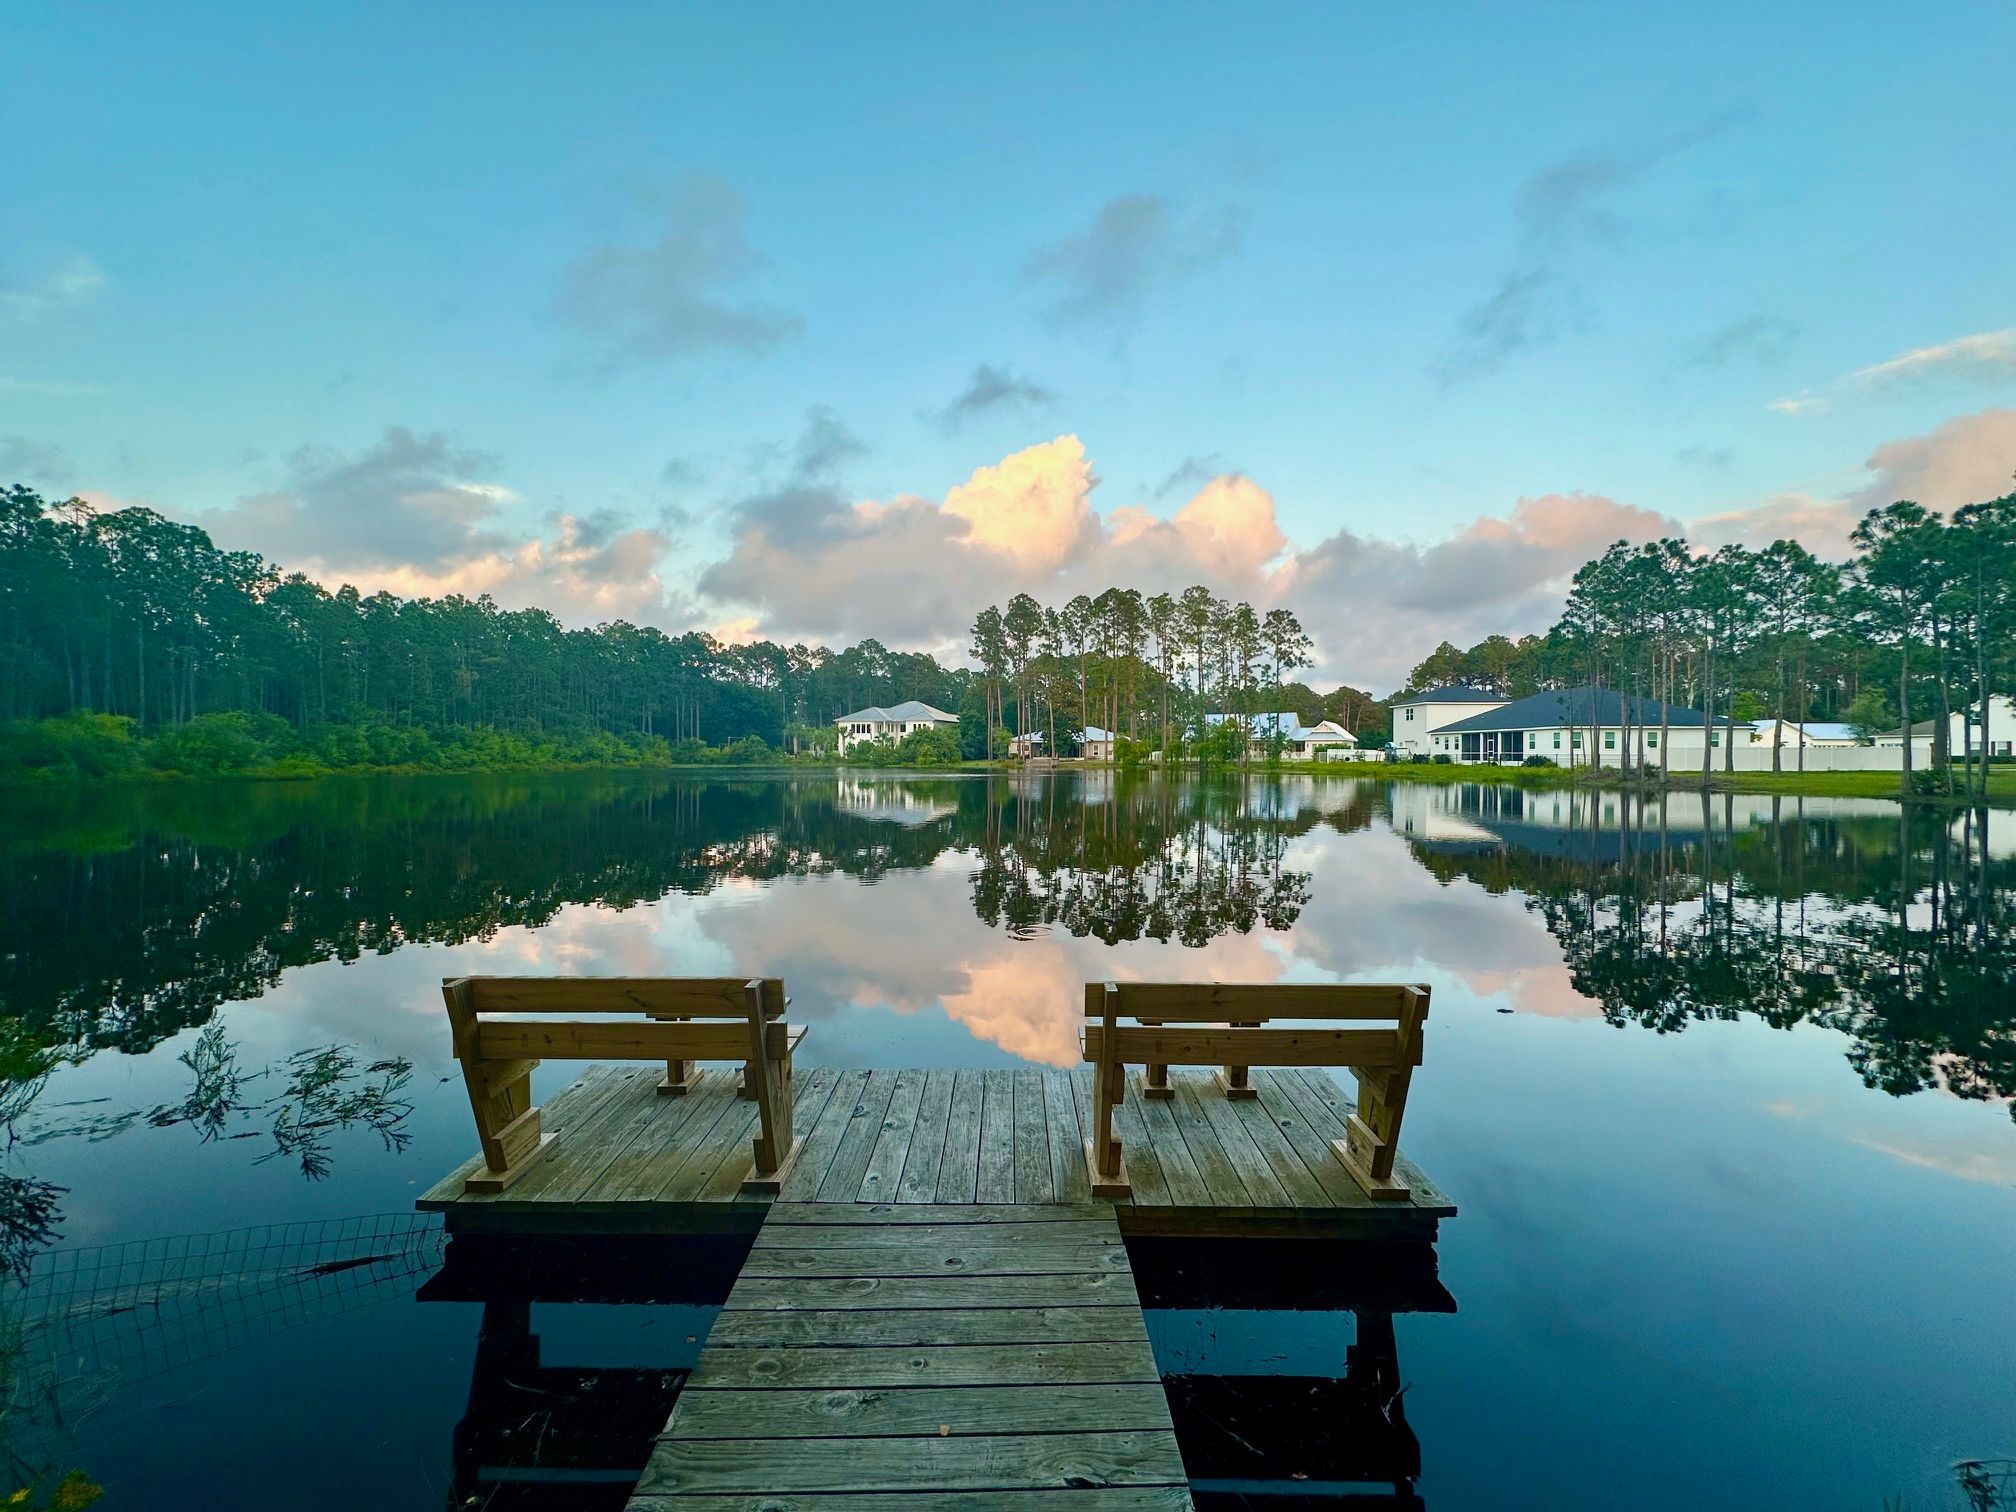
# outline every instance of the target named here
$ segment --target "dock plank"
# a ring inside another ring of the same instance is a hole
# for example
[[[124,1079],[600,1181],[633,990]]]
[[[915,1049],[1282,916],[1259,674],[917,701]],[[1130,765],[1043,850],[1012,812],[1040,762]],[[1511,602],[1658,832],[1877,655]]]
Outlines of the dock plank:
[[[1064,1490],[1088,1486],[1183,1486],[1182,1461],[1172,1431],[886,1438],[830,1438],[794,1440],[787,1453],[771,1440],[660,1440],[637,1485],[640,1493],[846,1491],[899,1491],[926,1492],[1031,1489]]]
[[[850,1117],[831,1164],[819,1185],[818,1196],[826,1200],[856,1200],[876,1145],[883,1135],[886,1116],[896,1087],[897,1077],[892,1073],[871,1071]]]
[[[818,1493],[730,1493],[674,1496],[640,1495],[629,1503],[630,1512],[1053,1512],[1057,1504],[1055,1490],[1008,1490],[929,1494],[929,1500],[901,1492],[885,1494]],[[1194,1505],[1185,1486],[1143,1487],[1073,1487],[1069,1505],[1073,1512],[1185,1512]]]
[[[764,1309],[804,1311],[880,1308],[1044,1307],[1080,1303],[1088,1305],[1125,1305],[1139,1303],[1132,1271],[1067,1276],[983,1276],[902,1278],[859,1277],[841,1278],[737,1278],[726,1305],[731,1309]]]
[[[917,1134],[918,1115],[925,1084],[925,1073],[920,1070],[903,1070],[895,1073],[892,1095],[883,1119],[882,1130],[869,1159],[857,1195],[860,1201],[871,1203],[895,1198],[913,1139]]]
[[[895,1195],[896,1201],[910,1203],[929,1203],[934,1195],[946,1147],[955,1073],[948,1070],[933,1070],[927,1073],[916,1116],[916,1126]]]
[[[723,1348],[708,1351],[701,1371],[687,1384],[686,1393],[753,1387],[800,1387],[810,1389],[896,1389],[909,1386],[972,1387],[991,1385],[1038,1386],[1160,1380],[1147,1343],[1040,1344],[1016,1342],[1004,1344],[908,1347],[776,1348]]]
[[[740,1273],[750,1277],[816,1277],[986,1275],[1036,1275],[1121,1270],[1128,1264],[1124,1248],[1116,1233],[1105,1244],[921,1244],[905,1239],[872,1248],[791,1248],[764,1246],[753,1248]]]
[[[1122,1305],[1061,1305],[1042,1307],[974,1307],[970,1309],[824,1310],[795,1312],[723,1309],[708,1335],[707,1344],[752,1347],[912,1346],[1030,1342],[1043,1343],[1146,1342],[1145,1322],[1139,1308]]]
[[[808,1129],[799,1129],[805,1144],[780,1196],[781,1200],[795,1201],[814,1197],[830,1166],[842,1139],[852,1124],[853,1115],[867,1082],[867,1071],[849,1070],[838,1074],[826,1103]]]
[[[666,1434],[689,1440],[998,1434],[1005,1422],[1025,1433],[1069,1432],[1095,1421],[1105,1430],[1155,1431],[1169,1422],[1169,1410],[1160,1381],[1053,1385],[1039,1392],[1001,1382],[945,1388],[910,1386],[904,1389],[780,1387],[760,1390],[688,1390],[680,1395]]]
[[[956,1071],[944,1148],[932,1199],[937,1202],[974,1202],[977,1197],[978,1164],[983,1114],[984,1074],[972,1068]]]
[[[1056,1201],[1056,1188],[1051,1159],[1047,1106],[1043,1090],[1043,1072],[1027,1068],[1013,1073],[1013,1127],[1015,1182],[1015,1200],[1019,1203],[1050,1203]]]
[[[985,1094],[982,1109],[976,1200],[983,1203],[1013,1203],[1015,1198],[1013,1098],[1014,1073],[1004,1068],[984,1072]]]

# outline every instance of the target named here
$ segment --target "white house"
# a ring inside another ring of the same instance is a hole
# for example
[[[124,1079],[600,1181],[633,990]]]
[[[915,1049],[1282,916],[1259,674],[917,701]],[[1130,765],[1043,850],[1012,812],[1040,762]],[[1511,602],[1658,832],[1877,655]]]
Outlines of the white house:
[[[1358,745],[1357,738],[1333,720],[1322,720],[1314,725],[1304,725],[1298,715],[1286,711],[1252,715],[1246,720],[1252,741],[1263,748],[1272,740],[1279,738],[1282,759],[1301,761],[1336,759],[1354,751]],[[1206,723],[1215,726],[1237,717],[1224,714],[1207,714]]]
[[[2006,756],[2016,753],[2016,702],[1999,693],[1988,699],[1985,737],[1978,704],[1953,711],[1948,722],[1950,756],[1957,760],[1971,747],[1978,755],[1985,744],[1990,756]],[[1937,719],[1929,719],[1912,724],[1914,753],[1922,741],[1928,750],[1937,728]],[[1901,728],[1877,735],[1874,743],[1881,748],[1901,748],[1903,733]]]
[[[1113,732],[1100,727],[1087,725],[1081,732],[1081,754],[1085,760],[1109,761],[1115,758],[1115,738]]]
[[[841,716],[836,722],[839,732],[839,750],[843,754],[856,744],[864,741],[885,740],[893,743],[913,731],[940,726],[958,727],[959,717],[915,700],[910,700],[888,708],[869,707]]]
[[[1452,685],[1398,698],[1392,705],[1392,748],[1404,757],[1421,758],[1435,753],[1427,738],[1435,732],[1457,722],[1505,706],[1509,700],[1479,687]]]
[[[1538,693],[1438,727],[1428,737],[1428,756],[1446,755],[1458,763],[1518,763],[1537,754],[1561,765],[1644,763],[1700,771],[1704,749],[1719,752],[1730,733],[1741,728],[1747,745],[1748,730],[1719,717],[1711,723],[1700,711],[1663,706],[1655,700],[1627,696],[1610,689],[1584,687]]]
[[[1854,727],[1848,724],[1833,722],[1798,722],[1774,719],[1751,722],[1750,744],[1819,747],[1845,747],[1859,744]]]

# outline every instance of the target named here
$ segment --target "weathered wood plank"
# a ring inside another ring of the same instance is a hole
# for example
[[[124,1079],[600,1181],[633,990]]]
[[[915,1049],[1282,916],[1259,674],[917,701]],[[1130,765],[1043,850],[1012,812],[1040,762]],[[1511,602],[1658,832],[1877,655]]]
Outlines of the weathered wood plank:
[[[826,1104],[809,1130],[800,1130],[805,1143],[780,1195],[780,1203],[813,1198],[830,1167],[841,1141],[852,1126],[854,1114],[867,1083],[868,1072],[850,1069],[839,1074]]]
[[[1115,1129],[1127,1151],[1126,1158],[1133,1189],[1132,1206],[1166,1204],[1170,1199],[1160,1153],[1141,1115],[1141,1109],[1149,1102],[1142,1094],[1144,1083],[1141,1071],[1131,1069],[1128,1073],[1129,1095],[1114,1111]],[[1091,1091],[1088,1078],[1084,1087],[1084,1097],[1089,1100]]]
[[[1085,1203],[1091,1201],[1090,1178],[1084,1155],[1086,1133],[1080,1123],[1073,1092],[1074,1077],[1067,1071],[1052,1071],[1043,1074],[1043,1082],[1050,1161],[1054,1177],[1056,1199],[1061,1202]]]
[[[1132,1271],[1049,1276],[863,1277],[825,1279],[794,1277],[760,1278],[743,1275],[734,1285],[727,1302],[728,1308],[809,1311],[872,1308],[971,1308],[997,1306],[1123,1305],[1139,1303]]]
[[[1128,1265],[1125,1249],[1116,1237],[1108,1244],[1088,1244],[926,1245],[900,1241],[879,1248],[799,1249],[770,1246],[753,1248],[740,1273],[750,1277],[783,1277],[1044,1275],[1123,1270]]]
[[[663,1163],[665,1174],[651,1197],[660,1202],[698,1202],[709,1178],[724,1161],[737,1162],[736,1187],[753,1166],[753,1139],[759,1119],[755,1102],[736,1096],[721,1117],[698,1142],[680,1142],[684,1157],[676,1161],[668,1157]]]
[[[1058,1494],[1051,1489],[927,1493],[929,1499],[910,1494],[736,1493],[676,1496],[640,1495],[629,1501],[628,1512],[1056,1512]],[[1072,1488],[1068,1505],[1072,1512],[1191,1512],[1193,1503],[1186,1486]]]
[[[707,1337],[707,1347],[766,1347],[921,1346],[1034,1342],[1143,1342],[1148,1337],[1139,1307],[1094,1305],[1038,1307],[975,1307],[971,1309],[843,1310],[798,1312],[722,1310]]]
[[[1032,1068],[1013,1072],[1013,1128],[1015,1200],[1019,1203],[1034,1202],[1050,1204],[1056,1200],[1056,1188],[1050,1154],[1047,1108],[1043,1088],[1043,1073]]]
[[[1014,1172],[1013,1073],[1004,1068],[984,1072],[985,1096],[983,1104],[976,1200],[985,1203],[1013,1203],[1015,1199]]]
[[[1332,1153],[1329,1141],[1288,1092],[1281,1077],[1266,1073],[1255,1078],[1259,1107],[1267,1115],[1281,1135],[1294,1150],[1323,1192],[1323,1206],[1371,1206],[1370,1200]]]
[[[956,1072],[941,1162],[932,1198],[937,1203],[958,1202],[972,1203],[976,1199],[984,1094],[984,1073],[973,1069],[962,1069]]]
[[[1169,1409],[1160,1381],[1101,1384],[1051,1384],[1034,1391],[1007,1383],[949,1388],[914,1387],[900,1390],[820,1387],[736,1390],[683,1390],[662,1438],[683,1440],[730,1439],[800,1440],[839,1436],[849,1437],[996,1434],[1007,1424],[1024,1433],[1162,1430],[1170,1425]],[[796,1452],[779,1445],[780,1455]]]
[[[944,1203],[922,1204],[825,1202],[786,1200],[774,1205],[766,1226],[788,1225],[937,1225],[1110,1221],[1113,1208],[1099,1203],[1037,1205]]]
[[[945,1151],[955,1073],[948,1070],[932,1070],[927,1073],[916,1116],[916,1125],[895,1195],[896,1201],[906,1203],[928,1203],[933,1199]]]
[[[995,1385],[1051,1385],[1109,1382],[1160,1382],[1153,1357],[1147,1343],[961,1345],[930,1347],[761,1348],[709,1350],[681,1396],[704,1391],[763,1387],[848,1388],[957,1387]]]
[[[1131,1108],[1145,1130],[1148,1142],[1154,1150],[1166,1183],[1169,1203],[1178,1206],[1201,1206],[1210,1204],[1216,1198],[1189,1150],[1175,1117],[1173,1099],[1151,1100],[1131,1095],[1122,1111]]]
[[[653,1070],[640,1068],[625,1074],[626,1087],[598,1129],[582,1144],[594,1146],[592,1154],[577,1167],[570,1166],[570,1177],[538,1192],[537,1201],[571,1203],[589,1199],[621,1201],[641,1200],[657,1189],[666,1174],[668,1162],[676,1166],[687,1138],[702,1137],[734,1103],[733,1074],[716,1068],[695,1073],[694,1091],[684,1098],[669,1099],[656,1096]]]
[[[755,1250],[812,1249],[827,1253],[860,1249],[883,1249],[893,1246],[953,1247],[967,1249],[994,1247],[1055,1246],[1061,1244],[1117,1244],[1119,1231],[1111,1217],[1093,1218],[1021,1223],[943,1223],[901,1224],[872,1222],[850,1225],[767,1224],[754,1241]]]
[[[1280,1072],[1282,1085],[1306,1093],[1301,1105],[1309,1113],[1319,1108],[1327,1111],[1336,1127],[1341,1130],[1357,1106],[1332,1077],[1323,1071],[1311,1068],[1298,1073]],[[1412,1208],[1438,1210],[1444,1216],[1452,1216],[1457,1209],[1448,1196],[1402,1151],[1396,1155],[1395,1174],[1410,1188]],[[1411,1204],[1382,1204],[1395,1208]],[[1341,1140],[1345,1135],[1341,1132],[1333,1136]]]
[[[884,1131],[885,1120],[897,1082],[896,1073],[871,1071],[833,1160],[819,1186],[819,1197],[828,1200],[857,1200],[870,1158]]]
[[[1187,1073],[1172,1071],[1170,1078],[1175,1095],[1159,1104],[1170,1113],[1171,1121],[1195,1164],[1213,1205],[1251,1206],[1251,1199],[1233,1164],[1224,1151],[1196,1099],[1194,1086],[1188,1098],[1184,1094],[1185,1086],[1194,1079]],[[1144,1106],[1144,1116],[1152,1116]]]
[[[1404,1063],[1403,1045],[1398,1030],[1225,1028],[1118,1026],[1112,1031],[1116,1057],[1131,1065],[1146,1063],[1195,1066],[1254,1064],[1272,1067],[1334,1066],[1394,1067]],[[1106,1031],[1102,1024],[1089,1024],[1085,1030],[1084,1055],[1089,1062],[1101,1056]]]
[[[1228,1098],[1214,1083],[1184,1076],[1177,1090],[1177,1098],[1210,1125],[1226,1158],[1232,1164],[1252,1203],[1259,1206],[1289,1206],[1293,1205],[1258,1144],[1238,1115],[1236,1101]]]
[[[578,1013],[642,1012],[694,1017],[743,1018],[745,987],[750,978],[648,978],[567,976],[537,977],[480,976],[467,978],[475,1010],[484,1013],[571,1012]],[[783,982],[773,978],[763,980],[766,1017],[776,1017],[784,1011]]]
[[[637,1486],[641,1493],[732,1491],[871,1490],[949,1491],[1130,1485],[1183,1485],[1185,1476],[1172,1431],[902,1438],[801,1439],[784,1454],[773,1441],[663,1440],[658,1444]]]
[[[563,1149],[561,1138],[585,1126],[618,1091],[613,1067],[591,1066],[540,1108],[545,1129],[555,1137],[552,1145],[528,1174],[509,1190],[513,1200],[521,1200],[525,1184],[546,1170]],[[424,1210],[465,1202],[496,1202],[501,1194],[464,1194],[462,1182],[485,1167],[480,1153],[454,1169],[419,1198],[416,1205]]]
[[[1174,1023],[1240,1021],[1276,1018],[1301,1019],[1397,1019],[1411,996],[1426,989],[1409,984],[1251,984],[1118,982],[1119,1011],[1130,1016]]]
[[[925,1073],[921,1070],[907,1069],[896,1072],[890,1100],[882,1121],[882,1130],[868,1161],[857,1196],[863,1202],[889,1201],[895,1198],[912,1141],[916,1133],[917,1116],[925,1083]]]

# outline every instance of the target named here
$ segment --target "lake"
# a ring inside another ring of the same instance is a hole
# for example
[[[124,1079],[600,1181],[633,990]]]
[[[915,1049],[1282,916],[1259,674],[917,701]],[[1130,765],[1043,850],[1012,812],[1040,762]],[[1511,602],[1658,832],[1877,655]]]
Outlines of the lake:
[[[611,1434],[626,1410],[650,1431],[707,1326],[706,1304],[614,1284],[636,1255],[581,1255],[583,1301],[537,1308],[538,1382],[481,1278],[451,1300],[416,1299],[442,1252],[411,1200],[475,1147],[438,989],[444,974],[782,975],[808,1034],[801,1066],[1072,1066],[1086,979],[1425,980],[1435,1003],[1402,1143],[1462,1210],[1442,1227],[1436,1282],[1455,1310],[1395,1302],[1295,1313],[1182,1299],[1150,1315],[1164,1373],[1342,1378],[1352,1350],[1375,1350],[1404,1395],[1379,1398],[1418,1443],[1420,1501],[1438,1507],[1962,1507],[1953,1462],[2016,1455],[2016,811],[1966,816],[1864,800],[1675,795],[1663,807],[1612,794],[1290,776],[1173,783],[1096,773],[1023,776],[606,774],[357,780],[8,795],[0,851],[0,1007],[5,1007],[6,1253],[31,1279],[5,1291],[15,1317],[67,1319],[52,1350],[0,1332],[14,1476],[82,1468],[119,1508],[620,1507],[624,1475],[584,1449],[570,1474],[536,1485],[471,1469],[531,1421]],[[579,1069],[551,1063],[534,1083],[548,1097]]]

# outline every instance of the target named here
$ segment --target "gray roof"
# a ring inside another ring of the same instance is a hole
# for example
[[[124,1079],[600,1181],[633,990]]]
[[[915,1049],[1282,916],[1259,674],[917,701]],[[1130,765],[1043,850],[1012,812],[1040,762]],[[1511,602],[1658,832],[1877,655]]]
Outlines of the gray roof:
[[[1395,697],[1393,705],[1457,702],[1505,702],[1503,696],[1481,688],[1465,685],[1451,685],[1416,694]]]
[[[1676,707],[1665,710],[1657,700],[1626,696],[1614,690],[1586,687],[1543,692],[1433,730],[1436,736],[1455,734],[1579,726],[1668,725],[1678,728],[1701,727],[1707,722],[1702,712]],[[1728,726],[1731,721],[1717,716],[1717,726]]]
[[[872,706],[840,716],[833,722],[837,724],[912,722],[959,723],[958,717],[916,700],[910,700],[885,708]]]

